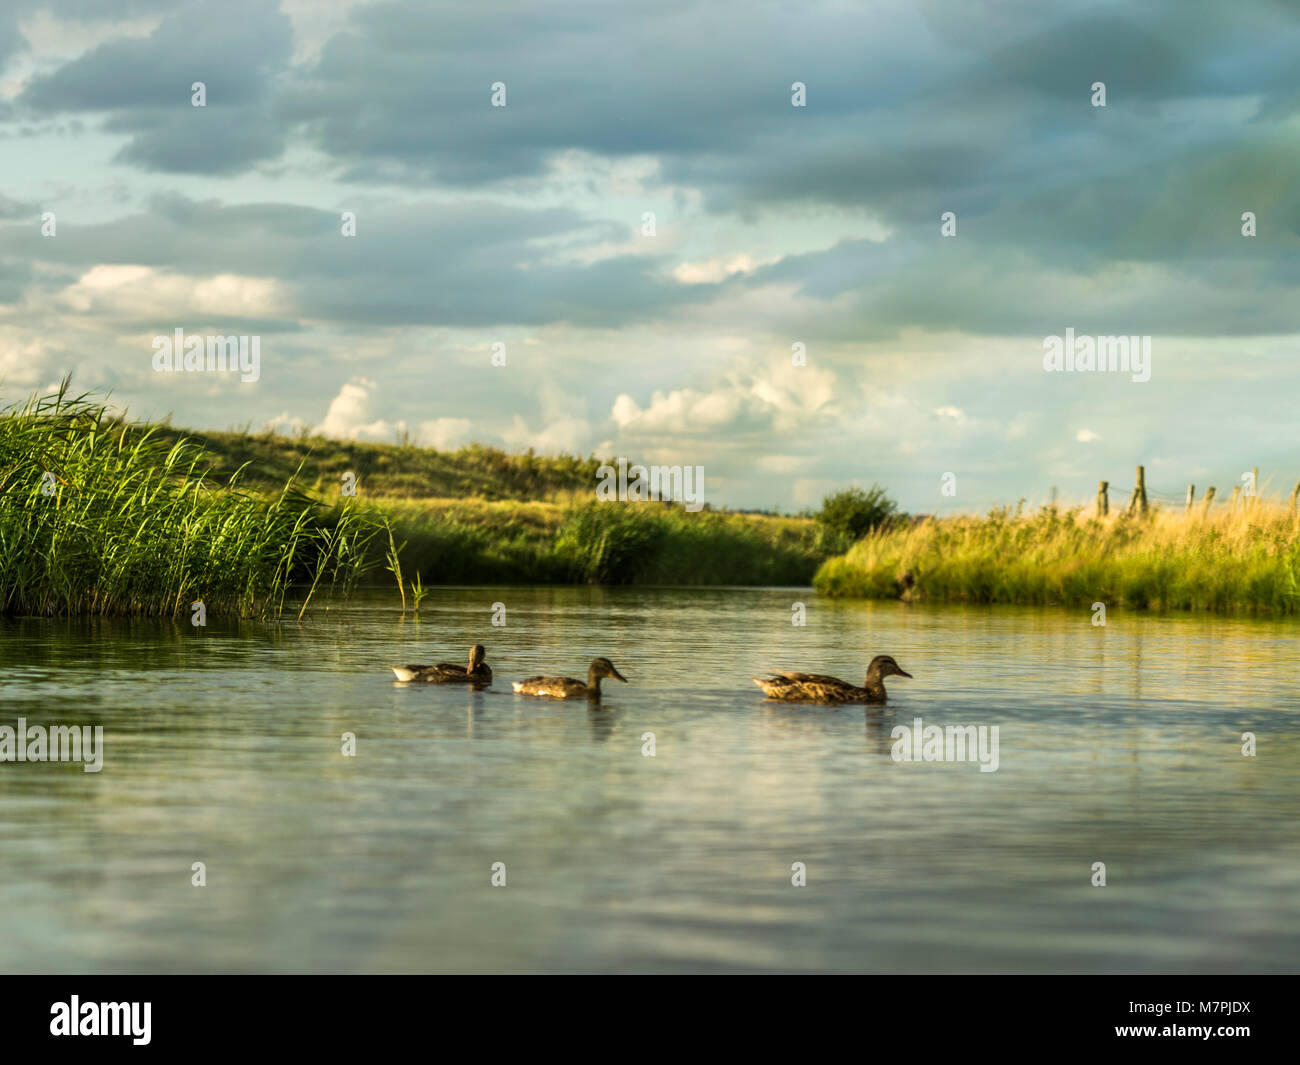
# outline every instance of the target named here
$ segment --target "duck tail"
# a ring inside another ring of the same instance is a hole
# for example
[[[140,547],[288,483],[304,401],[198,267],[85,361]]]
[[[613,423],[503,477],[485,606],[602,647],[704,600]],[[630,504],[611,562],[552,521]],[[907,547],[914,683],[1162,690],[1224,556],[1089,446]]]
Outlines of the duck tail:
[[[407,667],[390,667],[399,681],[409,682],[415,678],[415,673]]]

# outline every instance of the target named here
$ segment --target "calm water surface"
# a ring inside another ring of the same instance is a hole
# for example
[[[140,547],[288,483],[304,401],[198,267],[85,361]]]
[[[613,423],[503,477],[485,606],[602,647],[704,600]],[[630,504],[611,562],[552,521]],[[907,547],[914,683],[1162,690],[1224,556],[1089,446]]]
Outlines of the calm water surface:
[[[1295,623],[1112,614],[1100,629],[1087,611],[987,610],[823,601],[807,590],[499,589],[435,590],[418,619],[402,618],[392,596],[369,593],[296,625],[16,620],[0,623],[1,723],[103,725],[106,766],[97,776],[67,764],[0,764],[0,970],[37,972],[376,971],[1296,972],[1300,967],[1300,696]],[[747,678],[768,666],[831,672],[859,682],[871,653],[891,652],[915,680],[892,679],[886,709],[768,705]],[[931,724],[1000,726],[1000,768],[892,761],[890,729],[919,717]],[[607,654],[632,683],[608,682],[604,709],[513,696],[508,681],[542,671],[581,676],[593,655]],[[485,642],[498,681],[488,693],[393,683],[388,662],[461,660],[472,641]],[[807,627],[790,625],[794,600],[808,603]],[[192,862],[206,862],[207,887],[190,886]],[[1241,756],[1242,732],[1257,734],[1258,757]],[[506,862],[507,887],[490,886],[492,863]],[[358,735],[356,758],[339,753],[344,731]],[[506,604],[508,626],[491,627],[491,604]],[[792,863],[806,863],[807,887],[791,886]],[[1106,862],[1107,887],[1090,885],[1095,861]],[[656,756],[642,756],[643,733],[654,732]]]

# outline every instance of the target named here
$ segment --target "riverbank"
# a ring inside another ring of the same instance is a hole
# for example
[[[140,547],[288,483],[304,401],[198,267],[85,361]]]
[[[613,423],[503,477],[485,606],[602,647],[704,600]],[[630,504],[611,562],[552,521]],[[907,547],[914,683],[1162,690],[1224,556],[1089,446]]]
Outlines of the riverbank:
[[[220,480],[239,471],[245,483],[269,493],[290,477],[319,498],[342,501],[345,482],[356,491],[354,499],[375,524],[390,521],[405,580],[419,578],[424,585],[497,583],[685,585],[808,585],[821,562],[848,547],[849,541],[807,518],[708,510],[689,514],[681,506],[656,503],[600,503],[594,499],[600,465],[614,459],[510,452],[475,444],[444,451],[402,443],[343,441],[313,435],[242,431],[195,433],[162,426],[160,436],[201,445],[213,476]],[[372,540],[367,556],[367,580],[384,581],[389,544],[386,535]]]
[[[1091,517],[1085,510],[1048,507],[1023,516],[1001,509],[983,517],[936,518],[879,530],[823,564],[813,580],[818,592],[837,597],[922,599],[936,601],[1091,607],[1096,603],[1127,608],[1274,614],[1300,613],[1300,518],[1280,501],[1260,500],[1189,511],[1157,509],[1144,516]]]
[[[300,613],[325,590],[345,593],[360,582],[392,586],[400,572],[403,603],[418,588],[440,584],[807,585],[821,563],[848,546],[847,538],[807,518],[703,510],[692,514],[676,504],[599,502],[593,497],[601,459],[505,452],[473,445],[450,453],[403,443],[389,445],[240,432],[189,434],[172,427],[129,423],[92,397],[69,395],[66,385],[57,393],[0,410],[0,614],[182,616],[196,608],[247,618]]]

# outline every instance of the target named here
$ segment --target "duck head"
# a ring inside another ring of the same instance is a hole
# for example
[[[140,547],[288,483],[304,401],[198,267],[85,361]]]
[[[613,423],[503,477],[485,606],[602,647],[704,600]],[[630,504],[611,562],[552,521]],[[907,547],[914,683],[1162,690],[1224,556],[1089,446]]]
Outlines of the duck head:
[[[485,664],[486,653],[484,645],[476,644],[470,650],[468,671],[473,672],[480,667]]]
[[[868,680],[879,680],[889,676],[900,676],[905,678],[912,679],[912,675],[903,670],[890,655],[879,655],[872,659],[869,665],[867,674]]]
[[[626,678],[622,676],[608,659],[601,657],[592,661],[589,671],[590,678],[595,678],[609,677],[627,683]]]

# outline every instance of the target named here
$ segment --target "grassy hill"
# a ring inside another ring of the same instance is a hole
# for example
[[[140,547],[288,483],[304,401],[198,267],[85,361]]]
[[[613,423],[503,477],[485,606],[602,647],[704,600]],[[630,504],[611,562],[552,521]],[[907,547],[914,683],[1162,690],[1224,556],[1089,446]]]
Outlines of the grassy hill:
[[[378,520],[390,519],[405,581],[418,577],[424,583],[776,584],[808,584],[820,562],[848,546],[807,519],[712,511],[690,514],[675,504],[605,504],[594,501],[598,467],[611,459],[510,452],[474,444],[450,452],[407,444],[342,441],[311,434],[288,436],[266,432],[198,432],[157,425],[153,431],[169,442],[184,439],[201,446],[212,475],[223,483],[243,465],[240,483],[261,491],[277,490],[302,466],[298,484],[327,503],[340,502],[343,474],[357,474],[358,504]],[[372,580],[382,579],[388,539],[382,535],[371,542]]]
[[[279,615],[290,600],[305,605],[319,589],[345,591],[359,581],[392,582],[399,574],[404,597],[415,583],[769,584],[806,586],[820,563],[849,544],[808,519],[712,511],[687,513],[680,504],[599,502],[594,496],[601,459],[519,453],[475,445],[453,450],[244,431],[204,432],[126,422],[91,396],[72,396],[65,383],[57,392],[0,410],[0,613],[182,615],[200,602],[208,609],[245,616]],[[343,475],[355,474],[358,494],[343,496]]]
[[[594,491],[597,468],[606,460],[571,456],[539,456],[532,452],[514,453],[474,444],[450,452],[411,445],[336,440],[311,434],[289,436],[267,432],[210,432],[178,429],[168,425],[155,426],[155,433],[170,443],[185,438],[203,448],[209,468],[223,482],[240,467],[247,465],[241,480],[250,487],[272,490],[284,484],[301,466],[300,486],[330,500],[338,495],[344,473],[356,474],[361,498],[412,499],[474,498],[488,500],[553,500]]]

